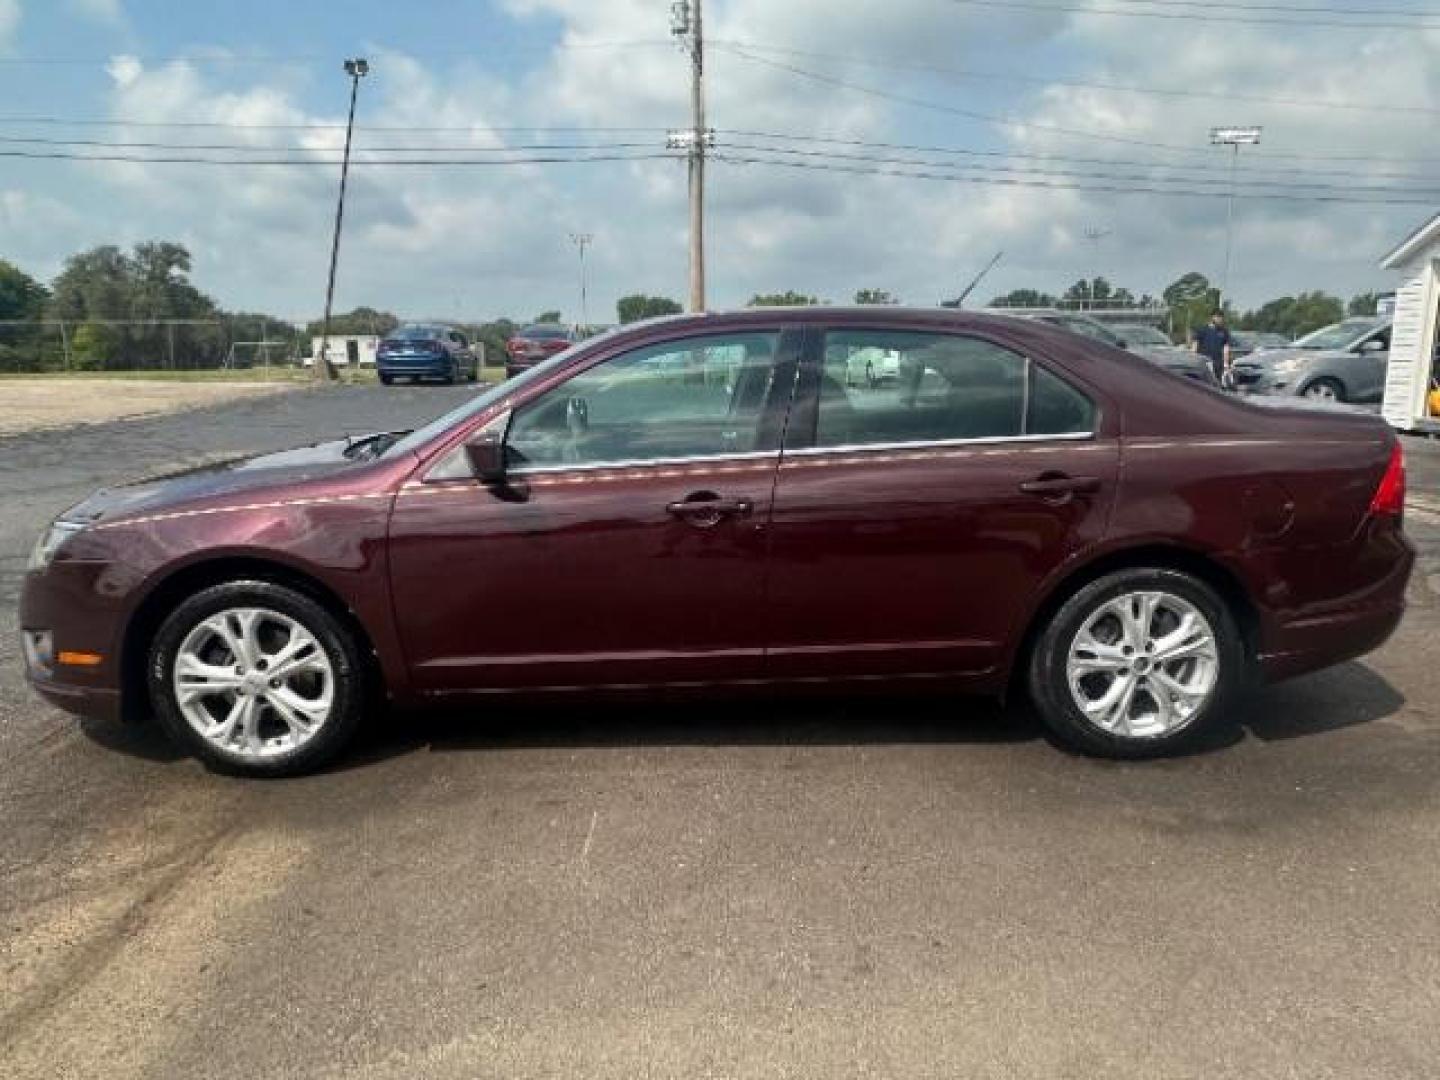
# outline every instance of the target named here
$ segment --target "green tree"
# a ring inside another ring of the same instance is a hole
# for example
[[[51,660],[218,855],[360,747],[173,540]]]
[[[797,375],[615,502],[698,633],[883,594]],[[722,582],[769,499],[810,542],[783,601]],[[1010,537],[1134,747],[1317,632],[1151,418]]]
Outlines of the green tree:
[[[556,310],[548,310],[537,315],[533,321],[536,323],[558,323],[562,322],[562,315],[560,311]]]
[[[1256,311],[1247,313],[1239,322],[1242,327],[1255,330],[1278,332],[1294,338],[1339,321],[1344,317],[1345,306],[1339,298],[1317,290],[1292,297],[1282,297],[1269,301]]]
[[[995,297],[989,303],[989,307],[1054,307],[1057,302],[1056,297],[1048,293],[1028,288],[1020,288],[1003,295]]]
[[[1098,276],[1090,280],[1082,279],[1073,284],[1064,294],[1063,299],[1067,301],[1102,303],[1110,301],[1113,296],[1113,288],[1105,278]]]
[[[796,292],[792,290],[788,290],[782,293],[754,294],[745,306],[754,307],[813,306],[821,302],[815,297]]]
[[[1346,313],[1352,317],[1375,317],[1380,294],[1373,292],[1366,292],[1352,297],[1347,306]]]
[[[359,306],[348,312],[331,314],[331,335],[367,335],[384,336],[400,326],[398,318],[391,312],[378,310],[367,306]],[[323,319],[316,319],[305,326],[306,337],[320,336],[323,328]]]
[[[0,259],[0,319],[11,320],[37,319],[42,317],[49,293],[43,285],[6,260]]]
[[[0,259],[0,320],[37,320],[43,317],[49,293],[43,285],[7,261]],[[41,361],[41,349],[44,333],[40,326],[14,326],[0,325],[0,370],[22,370],[39,368]]]
[[[679,303],[666,297],[648,295],[638,293],[621,297],[617,302],[617,312],[619,323],[626,324],[649,318],[682,313],[683,309]]]
[[[857,305],[871,306],[895,305],[900,302],[895,296],[886,290],[873,288],[863,288],[855,292],[853,302]]]
[[[1188,339],[1193,329],[1203,324],[1219,304],[1219,293],[1204,275],[1198,272],[1189,272],[1167,286],[1161,294],[1168,309],[1172,330],[1182,341]]]

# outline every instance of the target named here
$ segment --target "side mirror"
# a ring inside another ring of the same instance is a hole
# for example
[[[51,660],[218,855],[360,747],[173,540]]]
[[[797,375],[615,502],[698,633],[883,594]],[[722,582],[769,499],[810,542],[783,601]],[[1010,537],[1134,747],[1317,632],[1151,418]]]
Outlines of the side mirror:
[[[465,452],[474,476],[484,484],[503,484],[506,479],[505,445],[503,432],[482,432],[465,444]]]
[[[1363,354],[1380,352],[1389,350],[1386,342],[1378,339],[1371,339],[1361,344],[1358,351]]]

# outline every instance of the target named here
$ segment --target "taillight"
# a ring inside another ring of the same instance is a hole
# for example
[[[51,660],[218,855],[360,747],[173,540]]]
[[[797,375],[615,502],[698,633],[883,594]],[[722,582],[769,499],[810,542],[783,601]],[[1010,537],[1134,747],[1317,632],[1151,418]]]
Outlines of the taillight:
[[[1406,491],[1406,478],[1403,451],[1399,444],[1393,447],[1386,470],[1372,498],[1369,513],[1377,515],[1399,515],[1403,513]]]
[[[506,348],[512,355],[523,351],[525,342],[519,338],[512,338],[507,343]]]

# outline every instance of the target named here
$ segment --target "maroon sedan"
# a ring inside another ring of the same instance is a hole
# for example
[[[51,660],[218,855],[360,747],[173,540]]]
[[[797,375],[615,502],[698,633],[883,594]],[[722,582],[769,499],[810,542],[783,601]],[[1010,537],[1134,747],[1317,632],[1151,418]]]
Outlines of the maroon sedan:
[[[575,342],[576,336],[569,328],[558,324],[532,324],[524,327],[506,342],[506,357],[505,366],[507,378],[512,378],[567,349]]]
[[[665,318],[600,336],[416,431],[370,436],[104,491],[63,514],[37,545],[20,612],[30,679],[47,699],[79,712],[156,714],[175,738],[213,765],[269,775],[311,769],[338,753],[379,697],[410,704],[514,693],[912,683],[998,695],[1023,688],[1059,739],[1092,753],[1128,758],[1170,752],[1226,717],[1230,701],[1252,681],[1301,673],[1373,650],[1396,628],[1414,555],[1401,529],[1405,474],[1396,437],[1379,418],[1339,410],[1251,404],[1174,376],[1130,355],[1035,322],[939,310],[810,309]],[[850,376],[882,360],[898,377],[874,388]]]

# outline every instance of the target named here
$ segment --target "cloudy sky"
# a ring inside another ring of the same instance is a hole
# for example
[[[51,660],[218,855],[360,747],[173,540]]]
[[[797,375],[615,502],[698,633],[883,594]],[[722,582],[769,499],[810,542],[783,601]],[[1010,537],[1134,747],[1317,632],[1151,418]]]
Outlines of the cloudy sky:
[[[1263,124],[1263,146],[1241,153],[1231,292],[1242,306],[1309,287],[1347,294],[1394,284],[1376,260],[1440,206],[1440,20],[1409,0],[1233,0],[1207,3],[1157,0],[706,0],[708,114],[718,142],[709,173],[710,306],[736,306],[758,291],[799,290],[842,302],[861,287],[880,287],[921,305],[954,295],[998,250],[1005,254],[977,297],[1026,285],[1058,292],[1081,274],[1100,273],[1138,293],[1158,290],[1192,268],[1219,279],[1224,255],[1228,152],[1207,145],[1213,124]],[[47,279],[75,249],[152,238],[180,239],[195,254],[195,281],[227,306],[308,318],[322,306],[347,88],[341,57],[367,55],[373,72],[363,85],[336,305],[368,304],[406,314],[474,319],[554,308],[579,317],[574,232],[590,233],[591,320],[613,319],[615,297],[632,291],[686,295],[685,165],[665,155],[665,130],[688,124],[688,60],[670,37],[670,0],[43,0],[0,0],[0,255]],[[74,157],[202,157],[207,163],[78,160]]]

